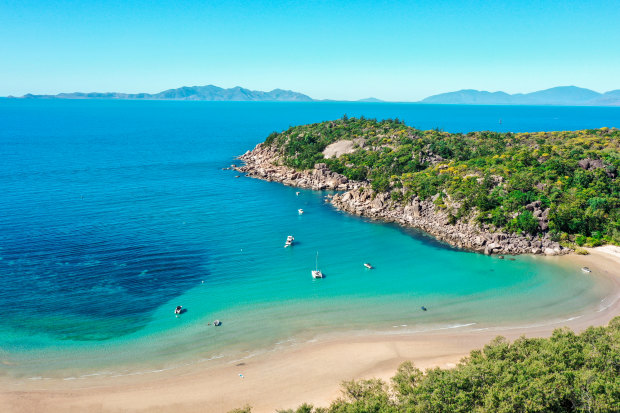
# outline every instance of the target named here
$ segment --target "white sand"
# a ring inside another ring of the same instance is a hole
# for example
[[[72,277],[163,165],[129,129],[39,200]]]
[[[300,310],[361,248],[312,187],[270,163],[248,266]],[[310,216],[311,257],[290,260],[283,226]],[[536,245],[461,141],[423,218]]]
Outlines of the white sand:
[[[550,257],[546,259],[564,261],[580,267],[589,266],[593,272],[583,276],[608,277],[611,282],[610,296],[615,298],[610,306],[600,311],[560,324],[518,329],[501,329],[493,331],[454,330],[397,336],[379,335],[324,340],[246,360],[244,365],[234,365],[240,362],[210,367],[196,366],[151,375],[114,378],[95,378],[77,381],[49,380],[42,382],[17,383],[6,380],[0,381],[0,412],[223,412],[249,404],[253,406],[253,413],[273,412],[277,409],[293,408],[304,402],[325,406],[340,395],[339,387],[343,380],[376,377],[387,379],[393,375],[398,365],[405,360],[411,360],[419,367],[452,367],[473,349],[480,348],[499,334],[513,340],[522,335],[533,337],[547,337],[554,329],[565,325],[576,331],[581,331],[591,325],[604,325],[620,313],[620,257],[616,248],[603,247],[590,250],[591,256]]]
[[[606,245],[608,246],[603,246],[595,248],[591,248],[587,250],[591,253],[596,252],[603,253],[612,257],[614,257],[620,260],[620,247],[612,245]]]

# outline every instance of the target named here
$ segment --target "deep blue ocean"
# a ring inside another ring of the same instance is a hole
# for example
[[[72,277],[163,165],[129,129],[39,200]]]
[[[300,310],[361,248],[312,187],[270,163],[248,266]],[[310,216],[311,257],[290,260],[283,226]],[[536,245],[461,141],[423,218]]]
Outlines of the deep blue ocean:
[[[533,257],[519,257],[513,262],[452,249],[420,233],[343,214],[324,202],[325,192],[301,191],[278,184],[240,177],[235,171],[221,170],[272,133],[296,125],[340,118],[343,114],[381,119],[394,117],[420,129],[439,128],[449,132],[570,130],[620,126],[620,108],[590,107],[467,106],[405,104],[315,102],[311,103],[43,100],[0,99],[0,358],[2,374],[27,377],[75,375],[96,371],[108,374],[244,354],[311,339],[318,335],[336,332],[408,332],[426,329],[536,322],[574,317],[598,307],[606,299],[604,286],[574,269]],[[310,275],[317,254],[326,279],[314,281]],[[281,248],[290,233],[299,241],[293,248]],[[174,306],[183,305],[187,312],[175,318]],[[224,322],[217,330],[207,324],[217,318]],[[377,269],[368,272],[361,264],[369,260]],[[429,312],[418,311],[423,304]]]

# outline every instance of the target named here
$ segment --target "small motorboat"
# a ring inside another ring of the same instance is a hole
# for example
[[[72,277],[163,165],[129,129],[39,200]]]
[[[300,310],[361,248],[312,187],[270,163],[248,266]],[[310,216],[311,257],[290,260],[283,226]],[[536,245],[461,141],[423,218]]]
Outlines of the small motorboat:
[[[582,267],[581,270],[585,273],[591,273],[591,270],[587,267]]]
[[[303,209],[299,208],[301,209],[298,209],[299,216],[300,215],[304,213]]]
[[[365,263],[363,264],[366,268],[370,269],[373,269],[374,267],[369,263]]]
[[[213,323],[214,326],[221,326],[221,324],[222,324],[220,320],[215,320]]]
[[[424,311],[427,311],[427,308],[424,306],[423,306],[420,308]]]
[[[291,235],[290,234],[287,238],[287,239],[284,246],[285,248],[293,245],[294,241],[294,237]]]
[[[177,306],[174,311],[175,315],[176,313],[177,315],[182,313],[182,306]]]
[[[296,196],[299,196],[300,192],[298,190],[296,193]]]

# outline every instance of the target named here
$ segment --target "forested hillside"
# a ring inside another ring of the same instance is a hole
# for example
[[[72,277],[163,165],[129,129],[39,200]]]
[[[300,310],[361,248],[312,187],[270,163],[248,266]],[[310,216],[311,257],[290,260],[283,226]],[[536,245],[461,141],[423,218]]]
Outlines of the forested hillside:
[[[416,196],[422,199],[432,199],[437,208],[448,212],[451,222],[473,221],[491,231],[537,234],[549,233],[554,240],[569,244],[595,246],[604,243],[620,243],[620,130],[613,128],[572,131],[525,133],[472,132],[465,134],[444,132],[440,130],[417,130],[396,119],[382,120],[344,117],[340,120],[293,127],[284,132],[271,134],[264,143],[280,150],[284,164],[297,169],[308,169],[320,162],[326,163],[328,168],[353,180],[370,181],[375,192],[389,192],[392,200],[405,203]],[[352,151],[326,160],[322,151],[330,144],[342,140],[354,141]]]

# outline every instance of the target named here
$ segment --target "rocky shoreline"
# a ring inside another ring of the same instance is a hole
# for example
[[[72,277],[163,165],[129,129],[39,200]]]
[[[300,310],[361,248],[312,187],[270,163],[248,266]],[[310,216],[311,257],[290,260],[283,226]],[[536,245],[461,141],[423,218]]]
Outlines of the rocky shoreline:
[[[433,200],[422,200],[415,198],[405,204],[393,201],[388,193],[374,194],[368,183],[349,180],[344,176],[329,170],[325,164],[319,163],[311,170],[298,171],[280,164],[280,154],[273,148],[260,144],[238,158],[245,164],[233,168],[249,177],[282,183],[286,185],[317,190],[331,190],[344,191],[330,198],[331,205],[339,209],[357,215],[419,229],[432,235],[436,238],[456,247],[487,254],[507,255],[532,254],[559,255],[568,253],[572,250],[563,247],[550,239],[548,233],[543,237],[538,237],[491,231],[468,222],[458,222],[450,225],[449,214],[434,204]],[[542,230],[547,228],[547,217],[549,210],[542,210],[540,203],[533,203],[526,206],[538,220]]]

